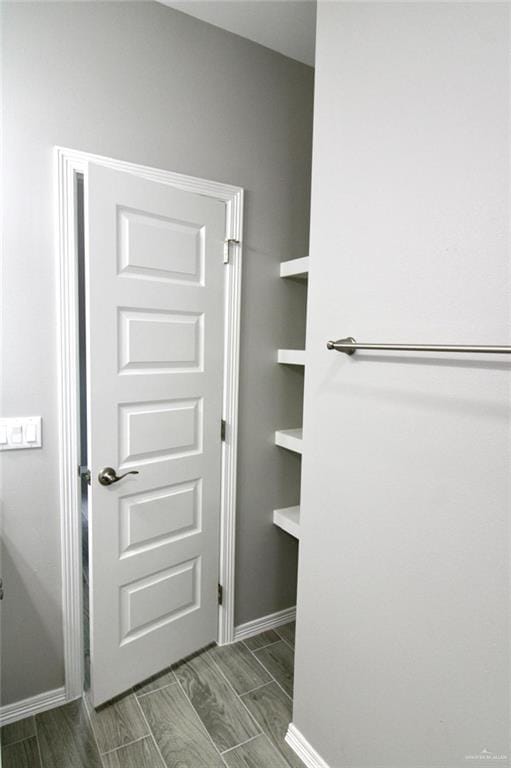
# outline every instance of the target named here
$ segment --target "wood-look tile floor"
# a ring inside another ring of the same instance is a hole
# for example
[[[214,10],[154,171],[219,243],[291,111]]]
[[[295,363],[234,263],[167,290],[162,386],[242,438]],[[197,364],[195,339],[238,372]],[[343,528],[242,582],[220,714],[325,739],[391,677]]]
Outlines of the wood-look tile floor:
[[[85,698],[2,728],[0,733],[3,768],[303,768],[303,764],[284,741],[292,710],[294,623],[227,646],[211,648],[151,678],[116,700],[95,711]]]

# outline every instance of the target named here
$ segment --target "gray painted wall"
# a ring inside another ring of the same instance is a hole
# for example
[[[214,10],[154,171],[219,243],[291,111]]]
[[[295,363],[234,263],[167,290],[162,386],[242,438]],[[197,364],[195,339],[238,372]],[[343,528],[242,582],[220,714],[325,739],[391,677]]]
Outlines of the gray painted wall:
[[[53,220],[52,146],[60,145],[243,186],[246,190],[244,274],[243,278],[238,525],[237,620],[238,624],[295,604],[296,542],[271,524],[272,508],[297,503],[299,492],[299,459],[271,445],[273,429],[301,423],[301,395],[295,372],[274,365],[276,347],[292,345],[305,328],[303,288],[278,280],[278,261],[307,254],[313,71],[304,65],[156,3],[43,3],[3,3],[4,169],[5,192],[2,415],[43,415],[44,449],[2,455],[3,536],[2,569],[6,591],[2,607],[3,704],[63,685],[62,633],[57,459],[56,307]]]
[[[495,358],[358,353],[353,359],[325,349],[326,339],[350,335],[365,341],[510,344],[510,7],[509,3],[326,3],[319,4],[316,72],[309,297],[297,641],[294,724],[332,768],[454,768],[475,763],[482,750],[509,755],[509,598],[510,362]]]

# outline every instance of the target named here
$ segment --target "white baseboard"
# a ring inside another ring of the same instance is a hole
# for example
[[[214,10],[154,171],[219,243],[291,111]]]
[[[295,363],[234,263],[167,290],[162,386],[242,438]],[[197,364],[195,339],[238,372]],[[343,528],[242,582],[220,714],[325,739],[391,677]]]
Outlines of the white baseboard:
[[[324,760],[305,738],[292,722],[290,723],[288,729],[285,740],[301,760],[307,768],[330,768]]]
[[[56,707],[63,705],[66,701],[66,695],[65,688],[63,687],[57,689],[44,692],[32,697],[28,698],[0,707],[0,726],[6,725]]]
[[[271,614],[249,622],[236,626],[234,630],[234,641],[245,639],[271,629],[273,629],[295,620],[296,614],[296,606]]]

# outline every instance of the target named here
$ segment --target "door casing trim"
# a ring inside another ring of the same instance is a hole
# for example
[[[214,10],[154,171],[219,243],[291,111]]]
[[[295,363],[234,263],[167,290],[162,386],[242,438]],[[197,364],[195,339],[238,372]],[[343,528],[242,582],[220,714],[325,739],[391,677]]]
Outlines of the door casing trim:
[[[226,203],[226,238],[236,241],[229,246],[229,262],[225,266],[225,320],[224,343],[223,417],[227,424],[226,440],[222,444],[222,468],[220,534],[219,580],[223,587],[223,603],[219,608],[218,643],[224,645],[234,640],[235,525],[238,428],[238,401],[243,213],[243,188],[61,147],[54,147],[56,214],[55,225],[58,317],[57,322],[57,350],[59,373],[58,430],[63,630],[66,701],[81,697],[83,690],[83,638],[81,548],[79,454],[79,348],[78,325],[78,287],[75,184],[76,174],[82,173],[86,179],[89,162],[167,184],[177,189],[203,195]]]

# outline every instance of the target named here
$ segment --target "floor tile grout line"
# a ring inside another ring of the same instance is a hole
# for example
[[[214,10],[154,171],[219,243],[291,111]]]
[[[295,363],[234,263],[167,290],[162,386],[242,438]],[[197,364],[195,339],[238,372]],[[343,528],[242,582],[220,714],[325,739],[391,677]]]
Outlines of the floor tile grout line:
[[[277,685],[289,699],[293,702],[293,696],[287,693],[287,692],[272,673],[271,672],[271,671],[267,669],[263,662],[258,659],[259,662],[270,676],[273,682],[275,682]],[[257,659],[256,653],[255,651],[250,651]]]
[[[149,732],[149,736],[152,740],[155,746],[157,752],[161,759],[163,768],[168,768],[168,764],[164,758],[148,720],[137,696],[135,694],[135,699],[143,719],[147,727]]]
[[[253,689],[251,690],[258,690],[268,685],[272,682],[276,684],[277,686],[289,700],[293,703],[293,697],[288,694],[269,670],[263,665],[264,669],[267,671],[270,676],[271,680],[270,682]],[[272,741],[271,737],[269,736],[264,727],[260,726],[264,735],[271,741]],[[248,691],[245,693],[238,696],[243,702],[244,705],[243,697],[253,691]],[[286,758],[283,756],[285,763],[291,768],[291,766]],[[248,649],[252,655],[256,658],[255,651]],[[261,648],[256,650],[262,650],[262,646]],[[282,755],[282,753],[278,752]],[[294,647],[293,650],[294,652]],[[263,662],[258,662],[261,663]]]
[[[139,693],[135,692],[135,696],[138,698],[142,698],[143,697],[162,690],[171,686],[174,685],[179,684],[177,680],[172,681],[174,682],[168,683],[158,688],[156,688],[150,691],[146,691],[143,693]]]
[[[149,733],[137,738],[113,748],[99,754],[102,758],[112,753],[120,750],[126,747],[130,746],[143,740],[151,737],[151,733]]]
[[[290,764],[281,752],[277,748],[269,734],[265,730],[262,733],[255,736],[240,744],[225,751],[222,755],[224,755],[232,751],[236,750],[257,739],[262,739],[267,741],[276,751],[283,761],[286,768],[292,768]]]
[[[213,655],[211,655],[212,660],[235,694],[239,699],[254,722],[261,732],[259,735],[264,735],[269,739],[268,735],[264,727],[259,724],[255,717],[246,705],[242,698],[243,694],[238,694],[215,660]],[[272,674],[257,658],[254,652],[248,649],[251,654],[257,659],[271,678],[269,682],[273,681],[284,694],[293,703],[293,698],[286,692]],[[249,694],[249,691],[245,692]],[[269,683],[264,684],[268,685]],[[285,760],[286,764],[287,760]]]
[[[285,693],[285,695],[293,701],[293,697],[287,693],[279,682],[263,663],[263,662],[258,659],[255,651],[250,651],[250,652],[263,668],[271,678],[271,681],[275,682],[280,689]],[[215,661],[213,656],[213,662],[214,662],[222,674],[225,678],[236,695],[241,699],[242,694],[238,694],[217,663]],[[253,719],[256,723],[262,730],[263,733],[264,729],[259,725],[250,711],[243,701],[241,701]]]
[[[211,735],[206,727],[192,701],[188,695],[183,685],[179,679],[176,674],[177,685],[178,684],[183,694],[195,713],[204,730],[211,742],[214,748],[225,766],[226,764],[223,758],[220,750],[215,743]]]
[[[265,669],[271,677],[273,682],[277,683],[276,684],[291,701],[293,701],[293,697],[286,691],[276,677],[274,677],[270,671],[265,667],[264,666]]]
[[[271,675],[261,662],[248,647],[244,646],[258,663],[262,670],[267,674]],[[227,680],[227,676],[223,672],[223,671],[213,655],[211,657],[213,661],[216,665],[223,673]],[[229,684],[230,684],[234,691],[238,696],[242,695],[235,690],[233,686],[228,679]],[[230,645],[234,645],[232,646],[239,644],[240,642],[244,645],[244,641],[239,641]],[[227,647],[225,646],[219,646],[222,647]]]
[[[21,738],[14,741],[10,742],[7,744],[3,744],[3,743],[0,745],[2,749],[6,749],[14,745],[30,739],[36,737],[36,733],[34,733],[29,736],[25,736]]]
[[[242,704],[244,708],[255,725],[261,734],[265,731],[250,711],[243,700],[241,699],[241,695],[237,692],[220,667],[215,660],[213,656],[211,656],[212,661],[231,689],[236,697],[237,697]]]
[[[293,701],[293,696],[288,693],[283,687],[280,683],[279,681],[274,678],[275,682],[277,685],[285,695],[289,698],[292,703]]]
[[[104,765],[103,757],[111,753],[138,742],[146,738],[152,738],[152,733],[146,719],[144,718],[146,725],[148,729],[148,733],[142,736],[108,750],[102,752],[100,748],[90,713],[89,707],[89,703],[85,695],[82,697],[84,700],[84,704],[90,726],[102,765]],[[127,694],[126,699],[133,695],[136,700],[133,689]],[[165,761],[163,766],[166,766]]]
[[[287,640],[279,635],[280,638],[282,642],[288,646],[293,652],[294,654],[295,648],[294,644],[290,641]]]
[[[242,698],[247,695],[253,692],[272,684],[274,682],[275,682],[273,678],[272,679],[262,684],[242,693],[243,694],[238,694],[240,698]]]
[[[38,728],[37,723],[36,716],[33,716],[35,734],[38,754],[41,768],[44,768],[44,764],[43,762],[41,749],[39,739]],[[1,764],[1,757],[0,759],[0,766]]]
[[[292,642],[288,640],[281,635],[279,630],[283,629],[282,628],[282,627],[287,626],[294,623],[296,627],[296,620],[293,620],[293,621],[282,624],[275,628],[274,630],[279,637],[286,642],[294,647],[294,638]]]
[[[99,747],[99,743],[92,722],[92,720],[89,709],[89,704],[86,693],[84,690],[81,697],[82,706],[83,705],[92,735],[95,743],[101,766],[105,767],[101,752]]]
[[[225,750],[221,753],[222,758],[225,754],[226,754],[243,746],[265,734],[261,733],[255,735],[241,743]]]
[[[257,650],[258,651],[268,647],[282,641],[282,637],[281,639],[279,635],[277,641],[273,641],[262,646],[260,646],[256,649],[251,649],[244,640],[242,641],[246,648],[252,653]]]

